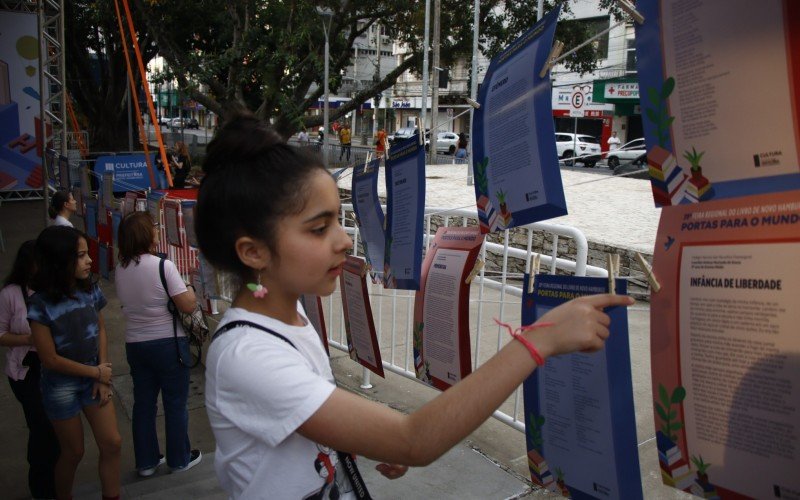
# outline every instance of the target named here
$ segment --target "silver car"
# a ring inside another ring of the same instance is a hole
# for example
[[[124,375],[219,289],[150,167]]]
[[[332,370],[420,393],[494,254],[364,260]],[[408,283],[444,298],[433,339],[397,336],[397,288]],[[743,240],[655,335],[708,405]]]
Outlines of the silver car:
[[[612,169],[617,167],[621,162],[634,160],[646,153],[645,138],[639,138],[628,142],[618,149],[613,151],[609,151],[606,155],[608,166]]]

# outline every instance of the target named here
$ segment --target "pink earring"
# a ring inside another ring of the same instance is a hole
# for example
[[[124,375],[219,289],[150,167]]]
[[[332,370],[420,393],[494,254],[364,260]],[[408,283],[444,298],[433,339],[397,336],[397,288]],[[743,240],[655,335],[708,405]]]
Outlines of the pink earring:
[[[261,270],[257,274],[257,283],[247,283],[247,288],[252,292],[254,297],[258,299],[263,299],[267,295],[268,291],[266,287],[262,285],[261,280]]]

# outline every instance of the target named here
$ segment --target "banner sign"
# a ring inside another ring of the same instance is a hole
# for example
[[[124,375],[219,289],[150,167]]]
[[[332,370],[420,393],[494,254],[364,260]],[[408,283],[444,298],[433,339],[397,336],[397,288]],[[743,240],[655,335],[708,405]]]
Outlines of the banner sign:
[[[557,155],[551,101],[551,85],[548,75],[544,80],[538,76],[550,52],[561,5],[553,9],[528,31],[492,60],[481,87],[479,96],[480,108],[474,111],[475,138],[473,143],[474,159],[473,163],[475,194],[481,230],[486,233],[502,230],[567,214]]]
[[[387,192],[386,236],[383,280],[385,288],[413,290],[419,289],[422,258],[422,236],[424,229],[425,199],[426,186],[425,181],[425,154],[418,137],[414,136],[392,147],[386,163],[385,179]]]
[[[112,172],[114,177],[113,192],[120,192],[150,188],[150,175],[148,171],[147,162],[144,154],[133,154],[131,155],[124,155],[102,156],[98,157],[94,166],[94,172],[100,179],[107,172]],[[154,164],[153,154],[151,154],[151,164]]]
[[[626,307],[614,307],[605,310],[611,319],[610,334],[602,350],[592,353],[575,353],[548,358],[547,364],[536,369],[523,385],[528,463],[532,481],[542,487],[567,498],[626,499],[643,499],[639,461]],[[534,293],[528,293],[530,276],[525,275],[522,302],[522,325],[530,325],[550,310],[576,297],[608,292],[609,279],[554,275],[536,275]],[[615,285],[616,293],[626,294],[626,281],[617,279]]]
[[[653,262],[662,290],[651,295],[651,358],[654,417],[661,473],[664,484],[707,498],[799,498],[800,494],[800,341],[798,334],[800,285],[800,190],[683,205],[662,210]]]
[[[771,0],[765,1],[731,0],[723,2],[668,0],[641,0],[636,4],[646,21],[636,25],[637,68],[640,82],[643,122],[648,152],[648,164],[655,204],[661,206],[800,189],[800,3],[792,0]]]

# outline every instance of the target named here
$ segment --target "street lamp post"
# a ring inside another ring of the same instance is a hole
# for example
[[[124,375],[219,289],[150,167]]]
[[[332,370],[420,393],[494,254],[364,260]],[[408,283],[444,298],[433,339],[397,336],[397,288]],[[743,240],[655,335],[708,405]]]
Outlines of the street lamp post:
[[[333,13],[330,8],[317,7],[317,12],[321,17],[325,37],[324,56],[324,114],[323,119],[324,123],[323,148],[323,164],[326,169],[328,168],[328,162],[329,126],[329,34]]]

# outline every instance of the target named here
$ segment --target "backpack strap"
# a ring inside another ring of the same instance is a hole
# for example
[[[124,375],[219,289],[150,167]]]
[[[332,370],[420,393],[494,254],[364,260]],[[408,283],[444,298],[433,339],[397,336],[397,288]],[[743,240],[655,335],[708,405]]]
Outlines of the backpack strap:
[[[177,323],[178,319],[177,314],[177,308],[169,293],[169,291],[165,275],[165,258],[161,257],[159,261],[159,273],[161,282],[167,296],[167,309],[170,313],[172,317],[174,339],[175,343],[176,353],[179,364],[185,367],[192,368],[197,365],[185,364],[181,356],[177,333]],[[198,357],[198,364],[199,362],[199,355]]]
[[[340,451],[336,451],[337,456],[340,464],[347,476],[353,488],[353,492],[358,499],[363,500],[372,500],[369,492],[357,466],[354,456],[348,453]],[[269,334],[287,343],[297,351],[297,347],[288,338],[262,325],[250,321],[242,320],[238,320],[229,322],[217,329],[212,338],[212,342],[222,334],[227,332],[237,327],[249,327],[257,329]]]

